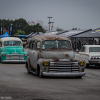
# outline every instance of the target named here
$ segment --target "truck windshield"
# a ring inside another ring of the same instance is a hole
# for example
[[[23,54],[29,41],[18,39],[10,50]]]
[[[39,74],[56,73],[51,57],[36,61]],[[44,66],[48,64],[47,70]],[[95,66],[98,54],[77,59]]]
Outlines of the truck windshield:
[[[65,40],[46,40],[42,42],[42,49],[71,49],[71,43],[69,41]]]
[[[4,46],[22,46],[22,45],[21,41],[4,41]]]
[[[100,47],[90,47],[89,50],[89,52],[100,52]]]

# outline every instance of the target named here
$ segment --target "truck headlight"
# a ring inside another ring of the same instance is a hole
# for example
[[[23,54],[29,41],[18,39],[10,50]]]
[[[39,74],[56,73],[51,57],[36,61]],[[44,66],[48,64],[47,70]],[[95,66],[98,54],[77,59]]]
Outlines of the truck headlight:
[[[80,61],[80,66],[84,66],[85,62],[84,61]]]
[[[49,61],[44,61],[43,65],[48,66],[49,65]]]
[[[7,54],[3,53],[2,56],[5,56]]]

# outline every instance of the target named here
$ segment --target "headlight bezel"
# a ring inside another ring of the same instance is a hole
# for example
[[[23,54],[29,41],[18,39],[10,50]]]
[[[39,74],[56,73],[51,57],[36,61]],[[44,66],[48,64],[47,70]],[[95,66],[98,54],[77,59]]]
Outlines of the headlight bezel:
[[[50,62],[48,61],[44,61],[43,64],[45,66],[49,66]]]
[[[79,65],[82,66],[86,65],[85,64],[85,62],[84,61],[80,61]]]
[[[27,56],[29,54],[26,53],[23,55]]]
[[[7,55],[5,54],[4,52],[2,55],[3,57]]]

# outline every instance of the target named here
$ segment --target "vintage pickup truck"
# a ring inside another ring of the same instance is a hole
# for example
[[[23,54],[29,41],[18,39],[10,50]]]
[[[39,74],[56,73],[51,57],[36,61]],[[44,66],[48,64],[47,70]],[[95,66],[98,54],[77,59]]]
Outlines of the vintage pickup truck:
[[[75,54],[75,57],[78,59],[84,60],[86,63],[86,67],[89,67],[89,65],[99,65],[100,67],[100,45],[83,45],[80,51]]]
[[[25,66],[27,69],[28,73],[34,73],[38,75],[39,75],[39,77],[47,76],[64,77],[70,77],[68,76],[75,77],[79,77],[79,78],[86,74],[85,73],[84,68],[85,70],[85,63],[86,62],[75,59],[75,57],[74,53],[72,49],[72,45],[70,40],[67,38],[62,36],[56,35],[35,35],[30,41],[28,49],[28,55],[26,60],[26,64]]]
[[[16,63],[25,63],[26,62],[27,52],[24,52],[24,51],[21,39],[20,39],[16,37],[3,37],[5,38],[0,38],[0,62],[3,63],[13,63],[11,62]]]

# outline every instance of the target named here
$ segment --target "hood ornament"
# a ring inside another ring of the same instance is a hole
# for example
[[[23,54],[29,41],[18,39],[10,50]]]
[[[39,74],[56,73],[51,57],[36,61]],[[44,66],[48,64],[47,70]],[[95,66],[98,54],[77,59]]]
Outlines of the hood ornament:
[[[13,54],[17,54],[16,49],[14,47],[15,52],[13,52]]]

